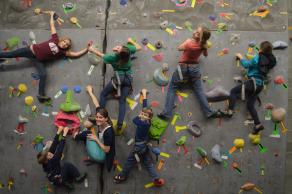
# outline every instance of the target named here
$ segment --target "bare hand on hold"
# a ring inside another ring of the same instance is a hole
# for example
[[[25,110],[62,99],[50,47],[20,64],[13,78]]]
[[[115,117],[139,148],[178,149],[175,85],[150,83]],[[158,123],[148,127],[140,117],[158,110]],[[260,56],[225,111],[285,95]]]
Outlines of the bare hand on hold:
[[[45,13],[49,13],[51,17],[53,17],[55,13],[54,11],[48,11]]]
[[[128,38],[127,41],[129,43],[133,43],[134,42],[132,38]]]
[[[89,94],[93,92],[93,89],[92,85],[87,85],[86,88],[86,90]]]
[[[59,134],[63,131],[64,127],[60,126],[57,131],[57,134]]]
[[[69,130],[68,126],[67,128],[66,126],[63,131],[63,136],[66,137]]]
[[[92,45],[88,45],[88,51],[93,52],[94,50],[93,46]]]
[[[144,98],[145,99],[147,95],[147,89],[142,89],[142,91],[141,91]]]
[[[243,57],[241,53],[236,53],[235,57],[236,56],[238,59],[242,60],[240,59],[243,59]]]

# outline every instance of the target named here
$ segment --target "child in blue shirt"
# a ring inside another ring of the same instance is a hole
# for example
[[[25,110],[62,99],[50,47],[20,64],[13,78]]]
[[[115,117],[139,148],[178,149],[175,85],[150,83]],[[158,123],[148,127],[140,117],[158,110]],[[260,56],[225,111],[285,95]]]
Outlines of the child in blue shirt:
[[[259,120],[257,112],[254,106],[255,102],[263,88],[264,83],[264,79],[266,78],[268,71],[276,65],[276,60],[272,52],[273,47],[271,43],[267,41],[265,41],[260,44],[260,48],[259,53],[250,60],[244,59],[240,53],[237,53],[236,56],[240,61],[242,66],[247,70],[247,74],[248,80],[233,88],[230,93],[229,109],[227,112],[227,116],[232,117],[234,110],[235,104],[238,96],[242,95],[242,91],[244,91],[244,95],[246,95],[247,108],[250,113],[253,120],[254,120],[254,124],[253,135],[258,134],[264,127]]]
[[[137,126],[136,130],[135,139],[135,143],[133,151],[130,153],[121,173],[118,175],[114,177],[114,179],[115,183],[119,183],[124,181],[126,180],[131,169],[137,161],[138,160],[142,161],[144,165],[147,169],[153,179],[153,182],[155,186],[161,186],[165,183],[164,179],[159,178],[159,177],[155,169],[155,167],[153,163],[150,151],[147,145],[149,138],[148,134],[151,124],[151,119],[153,115],[152,109],[148,107],[147,102],[147,90],[143,88],[142,92],[143,100],[143,108],[139,115],[137,116],[133,119],[133,123]]]

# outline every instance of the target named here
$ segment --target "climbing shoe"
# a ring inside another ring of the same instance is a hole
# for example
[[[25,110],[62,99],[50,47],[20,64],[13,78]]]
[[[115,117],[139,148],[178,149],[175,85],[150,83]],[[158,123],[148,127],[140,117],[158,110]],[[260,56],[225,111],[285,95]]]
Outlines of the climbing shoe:
[[[76,183],[77,182],[81,182],[87,177],[87,173],[84,173],[82,174],[78,177],[75,178]]]
[[[214,111],[208,115],[207,116],[208,119],[217,118],[221,118],[222,116],[222,114],[218,111]]]
[[[42,103],[48,102],[51,101],[51,98],[47,96],[38,95],[37,97],[39,102]]]
[[[169,118],[171,117],[169,117],[162,113],[161,113],[157,115],[158,117],[159,118],[163,120],[167,120],[166,121],[171,119]]]
[[[258,127],[255,126],[253,129],[253,134],[257,134],[261,131],[264,130],[264,126],[262,125],[261,125]]]
[[[155,186],[159,187],[164,185],[165,184],[165,180],[161,178],[158,178],[153,181],[153,182]]]

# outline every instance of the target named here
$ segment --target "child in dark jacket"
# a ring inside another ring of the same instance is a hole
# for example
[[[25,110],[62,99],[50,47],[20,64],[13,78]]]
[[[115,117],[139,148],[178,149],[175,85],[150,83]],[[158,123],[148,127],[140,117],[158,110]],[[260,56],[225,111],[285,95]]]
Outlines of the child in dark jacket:
[[[68,162],[65,162],[62,166],[61,164],[61,160],[63,151],[65,144],[65,139],[67,134],[69,130],[69,128],[65,127],[59,127],[57,133],[49,150],[40,152],[37,156],[38,162],[40,164],[42,164],[43,168],[47,175],[47,177],[51,183],[58,186],[63,185],[67,187],[69,189],[74,189],[74,186],[72,185],[72,181],[81,182],[85,179],[87,175],[86,173],[82,174],[80,174],[80,173],[76,167],[72,164]],[[60,135],[63,131],[63,135],[61,137]]]
[[[143,98],[143,108],[139,115],[133,119],[133,123],[137,126],[136,130],[135,139],[135,143],[133,151],[130,153],[121,173],[118,175],[114,177],[114,179],[115,183],[119,183],[124,181],[126,180],[131,169],[134,165],[137,161],[138,162],[142,161],[144,165],[147,169],[153,179],[153,182],[155,186],[161,186],[165,183],[164,179],[159,178],[152,160],[150,151],[147,145],[149,138],[148,134],[151,124],[151,119],[153,115],[152,109],[148,107],[147,102],[147,90],[143,88],[142,92]]]
[[[237,53],[236,56],[240,61],[242,66],[247,70],[247,74],[248,80],[237,86],[232,89],[230,93],[230,97],[229,108],[227,112],[227,116],[232,117],[234,110],[236,100],[241,94],[241,97],[244,90],[244,96],[246,95],[247,108],[250,113],[255,125],[253,131],[254,136],[264,129],[264,127],[259,120],[257,112],[254,106],[255,102],[263,88],[264,80],[267,75],[268,71],[276,65],[276,59],[272,52],[273,47],[271,43],[267,41],[265,41],[260,44],[260,49],[259,53],[250,60],[244,59],[240,53]]]

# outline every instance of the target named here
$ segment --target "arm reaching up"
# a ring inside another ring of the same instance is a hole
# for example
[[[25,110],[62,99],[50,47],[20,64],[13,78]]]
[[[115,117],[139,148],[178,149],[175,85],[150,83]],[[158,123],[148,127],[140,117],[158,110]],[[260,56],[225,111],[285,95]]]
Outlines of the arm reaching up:
[[[56,34],[57,33],[56,30],[54,20],[54,16],[55,12],[53,11],[51,11],[49,12],[50,16],[50,26],[51,34]]]
[[[131,38],[128,38],[128,43],[129,43],[135,46],[136,50],[138,51],[142,49],[142,47],[138,44]]]

